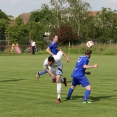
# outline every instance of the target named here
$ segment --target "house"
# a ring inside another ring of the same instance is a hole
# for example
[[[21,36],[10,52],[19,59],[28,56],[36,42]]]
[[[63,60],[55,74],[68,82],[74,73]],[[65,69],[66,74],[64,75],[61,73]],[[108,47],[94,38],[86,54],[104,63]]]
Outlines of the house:
[[[29,20],[31,13],[23,13],[19,15],[23,20],[24,24],[27,24]]]

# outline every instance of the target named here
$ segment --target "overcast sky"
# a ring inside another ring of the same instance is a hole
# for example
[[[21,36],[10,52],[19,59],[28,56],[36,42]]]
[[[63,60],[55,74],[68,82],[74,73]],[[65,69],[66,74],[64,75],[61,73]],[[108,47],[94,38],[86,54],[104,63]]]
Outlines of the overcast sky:
[[[40,9],[42,4],[49,4],[49,1],[51,0],[0,0],[0,9],[6,13],[6,14],[11,15],[15,17],[16,17],[20,14],[26,12],[30,12],[37,9]],[[91,6],[93,11],[101,10],[102,7],[111,8],[113,10],[117,10],[117,0],[84,0],[82,1],[87,1],[90,5]]]

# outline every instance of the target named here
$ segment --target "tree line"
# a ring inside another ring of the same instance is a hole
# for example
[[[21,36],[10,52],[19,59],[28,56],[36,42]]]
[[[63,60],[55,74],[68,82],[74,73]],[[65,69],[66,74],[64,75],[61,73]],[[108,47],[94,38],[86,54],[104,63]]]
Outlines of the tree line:
[[[108,41],[109,40],[111,40],[116,43],[117,41],[117,10],[113,10],[109,8],[103,8],[98,12],[97,12],[95,16],[92,11],[91,13],[91,8],[90,4],[81,0],[50,0],[51,5],[43,4],[40,11],[36,10],[31,12],[31,14],[28,23],[25,24],[20,16],[14,19],[11,15],[9,15],[5,14],[1,9],[0,14],[0,33],[4,34],[7,38],[8,32],[10,35],[10,39],[12,43],[27,44],[29,43],[29,38],[31,38],[35,40],[39,45],[44,44],[44,37],[48,37],[51,38],[55,35],[59,35],[59,43],[62,45],[68,44],[70,42],[74,44],[79,44],[83,42],[85,42],[89,40],[94,40],[98,42],[104,43]],[[45,31],[46,32],[50,33],[50,35],[45,35]]]

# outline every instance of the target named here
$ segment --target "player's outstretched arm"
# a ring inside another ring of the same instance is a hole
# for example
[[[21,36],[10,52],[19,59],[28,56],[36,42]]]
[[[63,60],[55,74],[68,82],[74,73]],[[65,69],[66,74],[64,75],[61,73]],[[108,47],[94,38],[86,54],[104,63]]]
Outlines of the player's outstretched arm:
[[[70,62],[70,60],[68,56],[63,52],[63,56],[65,57],[67,62]]]
[[[62,51],[63,55],[66,59],[67,62],[70,62],[70,60],[68,56],[67,57],[66,53],[61,50],[59,51]]]
[[[51,49],[47,48],[46,51],[47,52],[51,55],[55,55],[49,50]]]
[[[98,64],[94,64],[93,66],[85,65],[82,67],[88,69],[93,68],[97,68],[98,66]]]

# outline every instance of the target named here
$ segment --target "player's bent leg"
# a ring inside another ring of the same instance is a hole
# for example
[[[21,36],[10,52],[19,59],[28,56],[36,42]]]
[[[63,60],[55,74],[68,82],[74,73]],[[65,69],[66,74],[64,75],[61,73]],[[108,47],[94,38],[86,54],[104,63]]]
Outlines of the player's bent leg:
[[[64,82],[63,82],[66,88],[67,86],[67,80],[64,76],[63,80],[64,78]]]
[[[60,81],[62,83],[66,86],[65,87],[67,86],[67,80],[64,76],[64,78],[61,78]]]
[[[38,72],[37,72],[36,77],[38,80],[40,76],[48,72],[46,70],[42,70],[44,71]]]
[[[64,83],[64,79],[62,78],[60,78],[60,82],[63,83]]]
[[[56,82],[56,78],[53,79],[52,77],[52,82],[55,83]]]
[[[38,73],[41,75],[42,75],[48,72],[45,70],[42,71]]]

